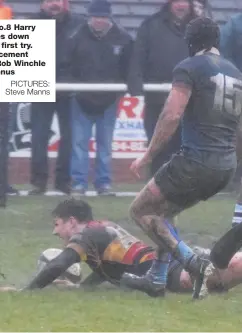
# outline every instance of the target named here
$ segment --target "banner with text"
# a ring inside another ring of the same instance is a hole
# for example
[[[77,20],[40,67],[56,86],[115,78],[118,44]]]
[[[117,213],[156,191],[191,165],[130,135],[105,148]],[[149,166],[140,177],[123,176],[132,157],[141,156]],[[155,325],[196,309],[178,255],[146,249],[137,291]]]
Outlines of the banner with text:
[[[117,112],[117,118],[115,126],[112,148],[113,152],[113,158],[135,158],[141,156],[144,151],[145,151],[147,140],[143,126],[143,117],[144,105],[142,101],[135,97],[123,97],[120,101]],[[11,151],[10,156],[15,157],[30,157],[31,151],[31,124],[30,120],[31,110],[31,103],[14,103],[12,106],[12,136],[10,141],[11,145]],[[53,119],[50,134],[49,146],[48,148],[50,157],[56,157],[59,143],[60,135],[57,116],[55,115]],[[89,148],[91,158],[95,157],[96,150],[95,135],[95,128],[94,126]]]

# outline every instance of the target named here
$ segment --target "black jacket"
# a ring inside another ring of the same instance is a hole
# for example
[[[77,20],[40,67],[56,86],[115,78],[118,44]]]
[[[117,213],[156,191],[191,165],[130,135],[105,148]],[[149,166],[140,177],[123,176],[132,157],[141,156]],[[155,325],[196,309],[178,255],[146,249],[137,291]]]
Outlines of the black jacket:
[[[76,38],[79,30],[85,21],[84,17],[75,15],[68,12],[63,16],[63,20],[56,22],[56,82],[68,82],[70,78],[71,64],[71,59],[76,42]],[[50,17],[46,15],[44,11],[40,11],[34,19],[50,19]]]
[[[184,35],[186,24],[182,26],[177,26],[173,21],[169,9],[169,5],[165,4],[161,10],[145,20],[139,28],[130,63],[130,67],[128,80],[129,90],[130,94],[135,96],[144,94],[142,88],[143,83],[171,83],[172,79],[172,71],[177,64],[188,56],[188,48],[184,39]],[[163,104],[168,94],[163,94],[159,92],[145,94],[146,98],[146,103],[150,104],[161,105]],[[193,17],[190,17],[188,21]]]
[[[81,28],[78,35],[78,41],[75,49],[73,53],[72,68],[73,77],[76,82],[85,83],[117,83],[124,82],[126,79],[131,51],[132,45],[132,39],[129,34],[114,23],[112,27],[106,35],[100,38],[97,37],[90,29],[86,22]],[[78,92],[76,95],[77,100],[82,108],[87,112],[102,112],[113,103],[122,94],[113,92]]]

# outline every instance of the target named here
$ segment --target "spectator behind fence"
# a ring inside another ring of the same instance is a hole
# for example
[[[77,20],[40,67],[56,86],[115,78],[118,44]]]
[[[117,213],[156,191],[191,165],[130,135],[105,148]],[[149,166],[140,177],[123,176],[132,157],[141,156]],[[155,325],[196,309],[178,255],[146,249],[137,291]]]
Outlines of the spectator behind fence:
[[[228,21],[228,22],[221,27],[220,50],[222,55],[229,60],[242,72],[242,14],[240,13],[232,16]],[[241,161],[238,165],[236,174],[231,184],[227,187],[227,191],[239,189],[240,180],[242,173],[242,164]],[[241,182],[240,191],[240,206],[242,206],[242,184]]]
[[[71,173],[73,184],[73,192],[84,195],[88,187],[89,155],[89,142],[92,135],[92,131],[93,125],[96,125],[96,148],[97,152],[96,159],[94,186],[99,194],[107,195],[111,194],[111,166],[113,133],[116,119],[117,109],[117,104],[121,95],[120,93],[110,92],[78,92],[73,100],[73,116],[72,129],[73,133],[72,142],[72,152]],[[132,39],[128,33],[117,25],[112,19],[111,14],[111,4],[106,0],[95,0],[90,3],[88,10],[88,20],[82,27],[79,33],[79,41],[74,53],[73,60],[73,75],[76,82],[93,83],[116,83],[125,81],[128,67],[132,44]]]
[[[8,143],[9,141],[8,148],[8,156],[10,151],[11,146],[10,143],[13,133],[14,129],[14,125],[16,118],[16,112],[15,114],[13,105],[15,104],[16,105],[18,103],[2,103],[4,104],[8,104],[8,112],[6,116],[6,125],[8,129]],[[7,181],[6,194],[11,195],[19,195],[19,191],[17,189],[10,185],[9,185]]]
[[[13,17],[13,12],[11,7],[7,5],[4,4],[4,0],[0,0],[0,20],[5,20],[12,19]]]
[[[56,98],[56,103],[33,103],[31,115],[32,139],[31,183],[35,187],[29,194],[43,194],[46,190],[48,179],[48,143],[50,135],[50,130],[53,116],[55,112],[57,113],[61,138],[60,139],[57,162],[56,163],[55,188],[60,191],[66,193],[70,193],[70,166],[71,140],[71,125],[70,96],[68,93],[57,93]],[[49,19],[54,18],[56,21],[56,82],[68,81],[69,73],[71,62],[70,56],[71,56],[78,30],[83,22],[83,18],[73,16],[69,10],[67,0],[43,0],[40,13],[34,18],[41,19]]]
[[[18,190],[11,186],[8,182],[8,167],[9,147],[8,143],[11,135],[10,129],[11,113],[11,108],[10,103],[0,103],[0,107],[1,119],[0,123],[1,143],[2,144],[1,151],[1,155],[0,168],[1,172],[0,179],[1,177],[0,186],[0,206],[2,207],[6,204],[5,199],[6,199],[4,193],[8,195],[17,195],[19,194]]]
[[[227,23],[221,27],[221,38],[220,45],[221,51],[224,57],[228,59],[241,71],[242,71],[242,15],[241,13],[231,17]]]
[[[208,0],[193,0],[193,2],[194,12],[196,16],[203,16],[207,17],[212,18],[212,10]]]
[[[132,96],[143,96],[144,94],[142,87],[144,83],[170,83],[172,79],[172,71],[177,64],[188,56],[188,49],[184,37],[185,28],[187,24],[194,16],[192,2],[188,0],[170,0],[162,7],[160,11],[145,19],[138,30],[137,37],[133,50],[130,66],[128,81],[129,91]],[[150,92],[145,94],[145,105],[144,126],[149,143],[150,142],[159,116],[161,112],[167,97],[167,92]],[[180,130],[179,128],[162,153],[155,158],[151,165],[151,176],[155,173],[160,166],[170,158],[171,154],[180,149],[181,142],[180,137]]]

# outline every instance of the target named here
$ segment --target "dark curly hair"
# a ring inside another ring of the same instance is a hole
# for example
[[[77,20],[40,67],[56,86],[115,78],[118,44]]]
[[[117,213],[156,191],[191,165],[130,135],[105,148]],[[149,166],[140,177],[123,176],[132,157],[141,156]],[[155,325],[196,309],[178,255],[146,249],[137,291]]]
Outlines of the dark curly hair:
[[[60,202],[52,212],[52,216],[62,218],[60,219],[66,220],[72,217],[76,218],[80,223],[88,222],[92,220],[93,220],[92,209],[90,205],[82,200],[78,200],[76,199],[73,198]]]
[[[206,17],[200,17],[191,21],[187,26],[185,36],[189,49],[190,55],[193,56],[198,52],[204,49],[204,50],[209,51],[212,47],[219,48],[220,40],[220,31],[219,27],[217,23],[211,19]]]

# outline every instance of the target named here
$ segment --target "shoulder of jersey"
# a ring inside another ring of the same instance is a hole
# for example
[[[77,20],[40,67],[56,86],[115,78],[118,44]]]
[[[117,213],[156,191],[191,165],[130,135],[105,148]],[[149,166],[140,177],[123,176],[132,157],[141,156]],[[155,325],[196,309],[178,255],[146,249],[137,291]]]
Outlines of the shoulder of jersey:
[[[111,225],[115,224],[115,223],[108,220],[93,220],[92,222],[91,220],[88,224],[88,226],[95,226],[93,227],[98,226],[102,226]]]
[[[177,68],[181,67],[179,68],[187,69],[187,70],[200,67],[202,65],[206,64],[206,56],[204,55],[200,55],[202,56],[198,56],[188,57],[180,62],[176,67]]]
[[[174,70],[179,69],[188,69],[194,66],[194,64],[193,57],[189,57],[187,58],[186,58],[176,65]]]
[[[84,231],[80,232],[74,235],[70,238],[69,243],[76,242],[80,241],[82,238],[83,232]]]

